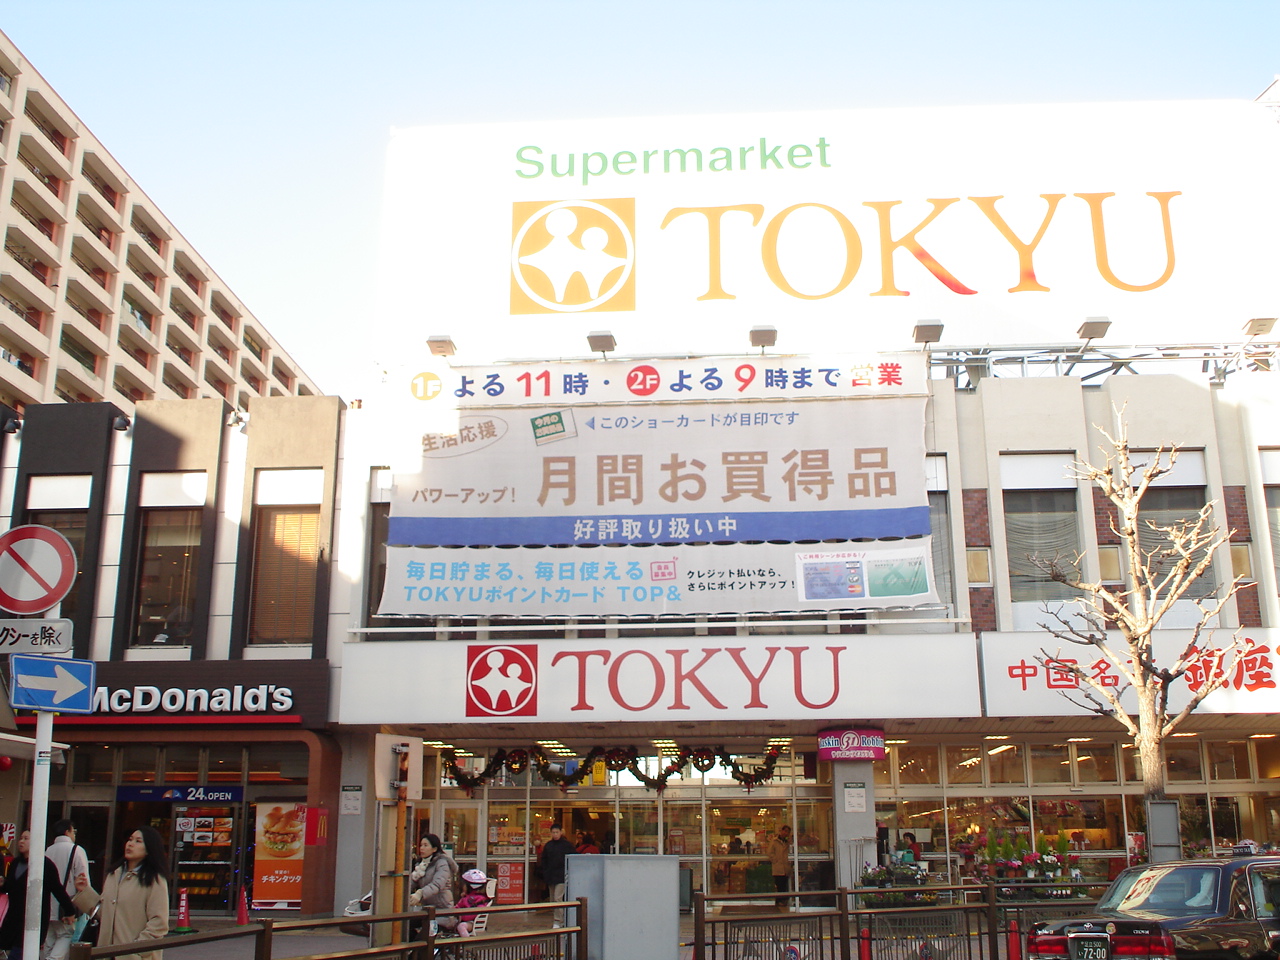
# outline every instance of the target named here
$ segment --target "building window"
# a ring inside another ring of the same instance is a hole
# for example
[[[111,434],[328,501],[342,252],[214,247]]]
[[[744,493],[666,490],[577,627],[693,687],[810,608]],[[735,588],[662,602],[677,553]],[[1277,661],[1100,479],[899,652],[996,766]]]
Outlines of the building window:
[[[949,513],[948,495],[946,491],[929,491],[928,496],[930,517],[933,575],[939,601],[948,605],[954,604],[954,563]]]
[[[1177,563],[1178,557],[1169,553],[1171,545],[1167,534],[1156,528],[1166,528],[1182,523],[1192,524],[1206,502],[1204,487],[1151,487],[1145,495],[1139,508],[1138,539],[1143,555],[1154,555],[1151,564],[1153,572],[1157,577]],[[1214,594],[1217,587],[1212,565],[1182,599],[1187,600],[1200,599]],[[1193,560],[1197,562],[1205,555],[1203,549],[1193,553]]]
[[[1076,513],[1076,493],[1074,489],[1048,489],[1044,490],[1005,490],[1003,496],[1011,594],[1012,601],[1038,601],[1071,599],[1076,593],[1062,584],[1054,581],[1029,558],[1033,557],[1043,561],[1056,558],[1069,572],[1075,570],[1075,561],[1081,550]]]
[[[258,506],[256,510],[252,598],[249,643],[270,643],[311,642],[313,638],[316,585],[319,568],[319,506]]]
[[[1272,585],[1272,590],[1280,590],[1280,486],[1267,486],[1265,490],[1266,509],[1271,540],[1275,580]]]
[[[142,540],[133,643],[137,645],[165,644],[188,645],[193,632],[197,587],[197,575],[201,546],[201,509],[151,508],[143,511]]]
[[[308,780],[309,753],[307,748],[298,742],[250,744],[249,749],[249,783],[254,784],[270,783],[275,784],[306,784]]]
[[[61,603],[59,617],[74,620],[79,609],[79,591],[84,569],[89,560],[85,556],[85,541],[87,512],[83,510],[67,510],[47,511],[29,511],[28,522],[49,527],[58,531],[66,537],[71,546],[78,561],[76,576],[69,591]]]

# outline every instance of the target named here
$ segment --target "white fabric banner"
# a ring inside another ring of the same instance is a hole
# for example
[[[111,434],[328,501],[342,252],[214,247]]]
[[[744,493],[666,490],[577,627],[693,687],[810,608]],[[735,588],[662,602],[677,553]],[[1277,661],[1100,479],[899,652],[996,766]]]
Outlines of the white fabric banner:
[[[578,617],[729,613],[752,611],[854,609],[912,606],[937,602],[930,561],[931,537],[919,539],[845,544],[836,549],[829,545],[749,544],[543,549],[431,548],[389,547],[387,573],[379,615],[491,617],[495,616]]]
[[[930,533],[924,474],[924,397],[894,397],[877,399],[626,406],[582,405],[476,411],[463,414],[456,435],[426,434],[421,473],[395,477],[388,544],[475,546],[857,540],[922,536]]]

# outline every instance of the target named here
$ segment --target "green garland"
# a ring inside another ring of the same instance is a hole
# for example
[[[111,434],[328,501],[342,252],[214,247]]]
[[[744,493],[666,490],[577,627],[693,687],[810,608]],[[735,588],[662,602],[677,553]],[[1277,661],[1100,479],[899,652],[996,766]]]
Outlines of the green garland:
[[[691,763],[700,772],[708,772],[718,760],[733,779],[749,790],[771,779],[780,753],[776,746],[770,746],[765,755],[765,763],[751,772],[745,771],[733,756],[722,747],[678,747],[675,755],[670,757],[657,776],[649,776],[641,767],[639,754],[634,746],[605,748],[594,746],[579,763],[574,773],[564,774],[562,761],[553,760],[539,747],[496,750],[480,774],[467,775],[457,763],[457,752],[450,748],[441,752],[447,775],[461,787],[471,791],[487,783],[504,770],[512,774],[520,774],[532,763],[543,782],[565,789],[579,785],[589,776],[596,762],[603,760],[607,769],[616,772],[627,770],[647,788],[663,792],[670,778]]]

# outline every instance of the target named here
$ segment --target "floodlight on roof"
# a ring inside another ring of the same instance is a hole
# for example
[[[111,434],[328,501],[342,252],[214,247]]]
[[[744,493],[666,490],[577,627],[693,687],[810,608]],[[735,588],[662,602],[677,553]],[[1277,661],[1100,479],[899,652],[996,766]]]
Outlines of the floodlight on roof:
[[[615,350],[617,345],[614,335],[609,331],[595,331],[588,334],[588,341],[590,348],[594,352],[598,352],[604,355]]]
[[[455,355],[456,351],[456,346],[449,335],[432,335],[427,338],[427,343],[432,355],[446,357]]]
[[[1088,341],[1105,337],[1111,324],[1108,317],[1088,317],[1078,330],[1078,337],[1083,340]]]
[[[942,323],[934,321],[923,321],[916,324],[913,330],[914,342],[918,344],[928,344],[938,342],[941,338],[944,327]]]
[[[751,328],[750,333],[750,344],[754,347],[760,347],[762,350],[767,347],[771,347],[775,345],[777,341],[777,331],[775,327],[771,326],[756,326]]]
[[[1248,321],[1244,328],[1245,334],[1251,338],[1260,336],[1264,336],[1271,333],[1277,318],[1254,318]]]

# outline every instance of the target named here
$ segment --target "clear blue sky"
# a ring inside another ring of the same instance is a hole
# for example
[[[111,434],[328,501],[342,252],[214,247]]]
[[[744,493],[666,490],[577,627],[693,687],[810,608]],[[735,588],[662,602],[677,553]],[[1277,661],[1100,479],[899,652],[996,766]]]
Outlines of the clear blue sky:
[[[324,389],[351,397],[353,344],[376,330],[377,235],[384,149],[390,127],[445,122],[888,106],[1256,97],[1280,70],[1280,0],[1231,0],[1140,2],[1086,0],[766,2],[561,2],[253,0],[157,0],[43,0],[3,7],[2,28],[194,245]]]

